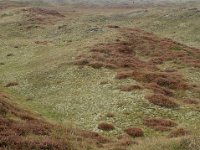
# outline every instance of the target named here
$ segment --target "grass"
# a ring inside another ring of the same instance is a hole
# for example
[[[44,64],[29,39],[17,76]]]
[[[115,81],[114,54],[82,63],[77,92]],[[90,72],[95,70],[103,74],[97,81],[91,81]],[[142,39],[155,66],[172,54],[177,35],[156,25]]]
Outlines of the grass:
[[[200,117],[199,112],[199,108],[185,104],[178,109],[171,109],[159,107],[149,103],[145,96],[147,94],[152,94],[152,90],[143,89],[126,92],[120,91],[118,88],[123,85],[139,85],[142,83],[129,79],[125,79],[119,80],[115,79],[116,73],[114,70],[106,69],[94,69],[91,67],[78,68],[70,63],[80,54],[89,52],[91,46],[100,43],[107,43],[123,38],[117,30],[111,28],[107,28],[107,25],[116,25],[122,27],[141,28],[155,33],[161,37],[171,38],[188,45],[199,47],[200,34],[198,28],[200,20],[198,15],[188,9],[197,6],[190,4],[187,9],[181,9],[182,6],[136,8],[136,10],[115,8],[103,10],[69,8],[69,11],[61,9],[61,12],[67,17],[53,24],[35,24],[27,21],[27,17],[20,8],[8,8],[0,11],[0,64],[0,76],[1,90],[6,91],[16,97],[16,103],[41,115],[51,122],[61,123],[65,125],[72,124],[80,128],[99,132],[109,136],[117,136],[125,131],[123,130],[131,126],[144,129],[144,137],[155,137],[166,136],[169,134],[156,131],[143,125],[143,118],[150,117],[168,118],[177,121],[179,127],[187,128],[193,133],[199,131]],[[198,69],[187,67],[169,62],[160,65],[160,68],[167,68],[174,67],[188,80],[192,83],[198,84],[200,80],[199,71]],[[184,92],[180,90],[176,93],[177,103],[183,103],[178,99],[181,97],[191,97],[196,99],[200,98],[198,93]],[[175,150],[177,146],[176,140],[161,144],[162,140],[157,140],[152,147],[158,144],[157,148],[167,149],[167,145]],[[98,129],[99,122],[108,122],[116,128],[108,133]],[[19,84],[5,89],[4,86],[10,83],[17,83]],[[111,111],[114,113],[114,117],[106,117]],[[180,47],[173,47],[172,50],[176,51],[180,51]],[[193,15],[184,20],[185,14]],[[47,44],[37,44],[38,42],[47,41]],[[140,145],[137,150],[144,148]],[[14,54],[9,58],[7,54]],[[91,32],[94,28],[98,30]],[[103,82],[107,84],[100,84]]]
[[[43,120],[45,119],[35,114],[25,110],[15,104],[15,103],[11,102],[10,96],[1,91],[0,92],[0,125],[1,123],[0,141],[1,149],[18,149],[22,150],[29,149],[55,149],[62,150],[67,149],[71,150],[88,149],[95,149],[98,147],[96,143],[101,144],[110,142],[109,140],[95,132],[86,131],[74,128],[71,126],[65,127],[61,125],[56,124],[52,124]]]

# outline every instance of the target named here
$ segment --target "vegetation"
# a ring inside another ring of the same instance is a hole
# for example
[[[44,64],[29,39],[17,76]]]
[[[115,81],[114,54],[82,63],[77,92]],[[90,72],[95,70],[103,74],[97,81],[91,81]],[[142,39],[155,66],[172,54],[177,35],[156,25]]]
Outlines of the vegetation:
[[[172,4],[158,5],[149,4],[145,5],[138,4],[134,6],[121,4],[109,5],[103,8],[99,5],[83,5],[83,3],[62,5],[41,3],[40,1],[35,2],[3,1],[0,4],[0,110],[0,144],[0,148],[9,149],[30,149],[109,149],[158,150],[176,150],[199,149],[200,101],[200,61],[200,34],[199,25],[200,5],[199,1]]]

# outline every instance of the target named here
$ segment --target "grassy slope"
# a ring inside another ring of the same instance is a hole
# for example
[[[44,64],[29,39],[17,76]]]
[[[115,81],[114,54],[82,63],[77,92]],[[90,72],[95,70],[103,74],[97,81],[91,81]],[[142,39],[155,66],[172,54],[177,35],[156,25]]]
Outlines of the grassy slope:
[[[133,83],[133,80],[129,80],[119,81],[114,79],[115,72],[105,69],[97,70],[89,68],[80,69],[68,63],[72,61],[80,53],[84,51],[88,51],[90,46],[100,42],[110,42],[121,36],[114,30],[106,28],[106,25],[111,24],[127,27],[136,27],[157,33],[160,37],[168,37],[186,44],[199,47],[199,34],[198,26],[200,21],[199,14],[187,9],[181,9],[178,7],[149,8],[147,12],[142,9],[133,10],[125,9],[106,10],[102,12],[101,10],[77,10],[77,12],[68,12],[64,10],[65,18],[54,25],[47,24],[37,28],[26,29],[30,24],[22,11],[18,8],[12,8],[1,10],[0,15],[1,16],[0,23],[0,63],[6,63],[0,66],[0,78],[2,86],[10,82],[16,81],[20,85],[7,89],[3,89],[13,94],[21,100],[16,102],[44,116],[51,121],[60,122],[67,124],[72,122],[79,127],[101,132],[97,128],[99,121],[107,121],[114,124],[117,128],[112,132],[103,134],[116,135],[122,132],[124,128],[131,125],[145,128],[145,135],[150,137],[155,135],[159,136],[164,133],[156,132],[143,126],[141,118],[151,115],[166,117],[177,120],[181,126],[186,127],[194,131],[199,131],[199,113],[196,111],[192,111],[187,107],[180,110],[174,111],[153,106],[149,106],[149,103],[145,101],[144,97],[147,91],[137,91],[130,93],[121,92],[115,88],[122,83]],[[195,71],[189,68],[179,70],[188,78],[194,82],[200,82],[199,70]],[[49,41],[48,45],[37,45],[34,41]],[[109,112],[114,112],[115,117],[110,119],[104,116]],[[100,29],[96,32],[90,32],[89,29],[96,27]],[[100,81],[109,81],[108,85],[100,85]],[[11,58],[6,55],[10,53],[15,54]],[[127,112],[132,114],[128,116],[123,114]],[[200,7],[198,5],[188,7]],[[188,15],[187,20],[183,17]],[[165,64],[170,66],[173,64]]]

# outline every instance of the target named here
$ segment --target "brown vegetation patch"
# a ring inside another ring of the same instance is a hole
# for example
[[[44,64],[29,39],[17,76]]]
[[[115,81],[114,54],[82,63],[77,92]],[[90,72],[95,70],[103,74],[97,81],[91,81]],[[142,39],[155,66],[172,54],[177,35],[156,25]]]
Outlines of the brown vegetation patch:
[[[48,137],[43,138],[39,139],[24,138],[20,136],[17,136],[13,135],[13,136],[2,138],[0,141],[2,149],[3,148],[8,149],[12,148],[11,149],[19,150],[34,149],[40,150],[45,149],[51,150],[56,149],[61,150],[68,149],[70,146],[63,144],[63,141],[58,139],[59,140],[55,140]]]
[[[167,96],[173,96],[174,95],[173,91],[168,88],[162,87],[156,83],[148,83],[150,84],[147,84],[144,86],[148,89],[152,89],[153,90],[155,94],[161,94]]]
[[[117,79],[121,79],[119,80],[124,79],[131,77],[133,73],[133,71],[121,71],[119,72],[118,72],[115,78]]]
[[[22,11],[28,12],[32,14],[43,15],[49,15],[57,17],[64,17],[64,15],[60,14],[58,11],[50,9],[43,8],[39,8],[35,7],[36,8],[31,8],[23,9]]]
[[[116,78],[117,79],[133,78],[133,79],[144,83],[146,88],[153,90],[156,94],[162,94],[166,96],[173,96],[173,90],[180,89],[181,89],[185,90],[190,88],[189,85],[187,85],[180,75],[176,73],[167,73],[155,71],[154,72],[150,71],[121,71],[117,73]]]
[[[198,59],[200,55],[200,53],[199,49],[194,48],[190,47],[187,46],[166,38],[162,39],[158,37],[151,33],[149,33],[139,29],[131,29],[125,28],[127,29],[121,29],[121,31],[124,35],[124,36],[128,38],[134,48],[138,50],[138,54],[144,56],[151,58],[159,58],[160,63],[167,61],[172,60],[172,58],[177,58],[175,59],[180,60],[180,63],[196,67],[200,67],[200,60]]]
[[[17,86],[19,84],[16,82],[12,82],[8,83],[4,86],[6,87],[10,87]]]
[[[36,8],[26,8],[21,10],[26,13],[26,17],[28,18],[27,21],[32,23],[45,24],[52,24],[56,21],[62,20],[61,19],[65,16],[60,13],[56,10],[44,8],[40,8],[34,7]]]
[[[40,150],[45,149],[52,150],[56,149],[61,150],[76,149],[84,147],[84,144],[94,146],[102,147],[108,143],[116,144],[116,143],[107,138],[102,136],[95,132],[81,130],[75,129],[70,128],[66,129],[62,127],[51,124],[33,116],[30,112],[25,111],[9,103],[9,97],[5,95],[0,93],[0,149],[13,149],[18,150],[35,149]],[[114,128],[113,126],[103,125],[104,129],[109,130]],[[73,144],[73,141],[75,141],[76,145]],[[59,133],[62,132],[62,134]],[[59,134],[59,136],[56,135]]]
[[[10,8],[24,7],[28,4],[21,2],[7,1],[0,1],[0,10],[2,10]]]
[[[8,55],[7,53],[7,57],[10,57],[15,55],[13,53],[9,53]]]
[[[119,140],[119,144],[117,145],[124,146],[129,146],[134,144],[138,144],[136,142],[132,141],[133,140],[126,138],[128,139],[123,139]]]
[[[111,28],[116,28],[114,29],[121,28],[119,26],[115,25],[109,25],[106,27]]]
[[[84,65],[88,65],[89,64],[89,60],[85,58],[81,58],[75,61],[74,62],[75,65],[84,66]]]
[[[144,119],[144,125],[146,125],[148,127],[152,128],[157,131],[166,131],[171,130],[171,127],[173,127],[177,126],[177,123],[171,120],[169,120],[158,118],[153,118],[149,119]]]
[[[35,44],[46,45],[48,44],[48,41],[35,41]]]
[[[16,131],[14,132],[18,134],[18,135],[22,135],[24,136],[29,134],[40,135],[49,135],[51,133],[51,129],[49,125],[44,123],[39,122],[35,120],[36,121],[27,121],[26,119],[26,123],[19,123],[13,122],[10,126],[11,129],[12,127],[12,131]]]
[[[140,137],[144,136],[144,133],[142,129],[138,128],[128,128],[124,130],[124,132],[132,137]]]
[[[176,73],[171,73],[155,72],[157,71],[151,72],[147,71],[143,72],[139,71],[136,71],[132,73],[132,77],[136,80],[138,80],[147,83],[155,83],[160,86],[172,89],[187,89],[188,87],[188,86],[184,81],[180,75]]]
[[[198,49],[188,47],[179,43],[177,43],[169,39],[161,39],[151,33],[146,32],[142,30],[136,29],[131,29],[123,28],[119,29],[122,33],[127,39],[127,41],[122,41],[118,40],[112,43],[95,45],[91,51],[92,52],[90,58],[89,62],[97,61],[105,64],[110,64],[114,65],[118,68],[124,68],[145,69],[149,70],[154,71],[156,63],[157,65],[165,61],[169,61],[173,58],[177,58],[183,63],[189,65],[193,65],[198,66],[200,64],[199,57],[200,53]],[[141,61],[135,54],[141,55],[150,58],[150,61],[148,62]],[[183,50],[179,51],[171,51],[172,47],[177,47],[177,44]],[[112,28],[118,28],[115,26],[108,26]],[[171,72],[171,70],[168,71]],[[88,56],[83,56],[86,57]]]
[[[114,117],[114,114],[111,112],[110,112],[106,114],[106,118],[107,117],[111,118]]]
[[[165,60],[161,56],[166,56],[164,55],[165,51],[160,52],[163,48],[163,46],[159,46],[159,53],[154,50],[148,50],[149,47],[141,47],[140,51],[138,52],[138,46],[145,44],[144,39],[150,44],[152,41],[155,42],[155,41],[159,43],[159,41],[153,39],[154,35],[145,32],[140,30],[131,30],[130,28],[131,36],[126,30],[123,32],[128,39],[128,41],[119,41],[107,44],[102,44],[96,45],[91,51],[90,56],[84,55],[79,56],[75,62],[76,65],[87,65],[97,69],[102,67],[118,69],[123,70],[117,73],[116,79],[123,79],[129,77],[142,82],[149,83],[155,82],[160,86],[174,89],[178,89],[183,88],[181,89],[189,88],[185,82],[182,78],[178,73],[169,71],[170,72],[162,72],[158,70],[155,63],[142,61],[136,56],[136,52],[138,53],[150,53],[149,55],[155,59],[160,62]],[[155,56],[151,56],[151,53],[156,53]],[[135,41],[135,37],[138,37],[137,42]],[[146,49],[143,52],[142,49]],[[161,54],[163,55],[159,56],[156,56]],[[145,37],[148,35],[149,37]],[[158,45],[154,43],[155,45]]]
[[[143,68],[149,65],[144,62],[140,61],[136,56],[135,58],[135,53],[132,48],[130,44],[130,43],[122,41],[119,42],[117,42],[109,44],[100,44],[95,46],[91,51],[91,56],[88,57],[86,54],[86,56],[82,55],[83,56],[78,57],[75,63],[76,65],[78,61],[79,63],[77,64],[82,65],[95,66],[99,66],[94,68],[98,68],[103,67],[115,69],[116,68]],[[84,62],[85,63],[80,63],[80,62]],[[86,62],[87,59],[87,64]]]
[[[162,63],[166,61],[174,61],[174,63],[178,63],[187,66],[197,67],[200,66],[200,50],[195,48],[189,47],[185,45],[178,43],[166,38],[162,39],[152,34],[139,29],[120,28],[116,30],[119,30],[126,39],[125,41],[117,40],[111,43],[99,44],[93,46],[89,54],[87,53],[81,55],[75,60],[74,64],[81,66],[90,66],[96,69],[102,68],[103,67],[117,70],[116,79],[123,79],[130,78],[140,82],[142,82],[143,86],[148,89],[153,90],[154,94],[153,96],[147,99],[152,103],[164,107],[173,108],[178,107],[178,103],[174,102],[173,96],[175,91],[180,89],[183,90],[195,90],[195,88],[187,84],[186,80],[173,68],[169,68],[163,71],[159,69],[157,65]],[[129,85],[125,85],[118,88],[124,91],[131,91],[136,87]],[[146,58],[146,62],[141,59],[142,57]],[[110,26],[112,28],[116,27]]]
[[[103,122],[98,125],[98,129],[105,131],[110,131],[115,129],[115,127],[111,124]]]
[[[49,135],[51,134],[53,127],[54,126],[43,121],[33,117],[27,112],[20,109],[8,103],[8,97],[7,97],[2,94],[0,94],[0,109],[1,107],[0,116],[0,148],[14,149],[18,150],[19,149],[58,149],[62,150],[63,149],[68,148],[68,143],[65,142],[59,139],[54,138]],[[25,136],[34,136],[46,136],[46,138],[41,138],[40,140],[36,138],[28,138]],[[13,116],[14,118],[18,118],[17,120],[7,117],[8,116]]]
[[[109,84],[109,81],[101,81],[100,84],[101,85]]]
[[[105,66],[104,63],[98,62],[92,62],[88,65],[91,66],[93,68],[97,69],[101,68]]]
[[[102,144],[106,143],[111,142],[111,140],[103,136],[96,132],[88,131],[84,130],[80,130],[76,129],[74,132],[74,134],[81,137],[81,138],[93,140],[98,144],[98,143]]]
[[[118,87],[121,91],[125,91],[129,92],[130,91],[143,89],[142,88],[140,85],[134,85],[128,84],[130,85],[122,85]]]
[[[168,97],[161,94],[155,94],[152,96],[148,97],[149,102],[153,103],[154,104],[162,107],[171,108],[175,108],[179,106],[176,102],[175,103],[173,99]]]
[[[176,137],[185,136],[190,134],[191,133],[187,130],[183,128],[178,128],[180,129],[177,129],[173,131],[169,134],[169,137],[173,138]]]
[[[200,103],[196,100],[192,99],[185,99],[183,102],[186,104],[192,104],[196,105]]]
[[[129,136],[131,135],[129,135],[125,133],[126,134],[122,134],[119,136],[118,137],[119,143],[118,141],[119,144],[117,145],[122,146],[128,146],[134,144],[139,144],[135,141],[133,141],[133,139]]]

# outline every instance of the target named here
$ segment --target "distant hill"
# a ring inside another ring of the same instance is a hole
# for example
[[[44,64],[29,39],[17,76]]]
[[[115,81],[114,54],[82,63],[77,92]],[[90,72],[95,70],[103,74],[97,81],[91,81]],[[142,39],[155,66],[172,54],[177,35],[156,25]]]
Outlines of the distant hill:
[[[180,3],[192,1],[190,0],[12,0],[15,1],[25,1],[38,3],[39,2],[56,3],[70,3],[74,4],[78,3],[93,4],[101,5],[104,4],[102,5],[111,4],[131,4],[135,3],[139,4],[146,3],[146,4],[151,3],[157,4],[160,3],[171,3],[176,2]],[[197,0],[193,0],[192,2],[199,1]]]

